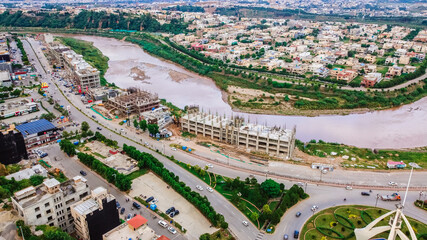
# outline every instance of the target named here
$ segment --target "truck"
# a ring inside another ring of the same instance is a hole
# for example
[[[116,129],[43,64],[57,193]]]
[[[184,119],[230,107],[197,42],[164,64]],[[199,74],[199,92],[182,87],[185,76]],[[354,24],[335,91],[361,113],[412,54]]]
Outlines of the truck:
[[[394,193],[390,195],[383,195],[381,196],[381,200],[386,201],[400,201],[401,199],[400,195],[398,193]]]

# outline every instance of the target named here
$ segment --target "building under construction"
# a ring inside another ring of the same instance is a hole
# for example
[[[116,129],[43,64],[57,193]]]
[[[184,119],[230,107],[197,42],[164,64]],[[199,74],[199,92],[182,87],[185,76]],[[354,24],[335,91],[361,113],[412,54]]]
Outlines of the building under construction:
[[[119,96],[114,98],[110,98],[107,103],[108,107],[119,111],[120,113],[125,115],[136,114],[140,115],[142,112],[149,111],[160,106],[160,101],[157,94],[154,94],[147,91],[142,90],[135,88],[129,88],[125,93]]]
[[[231,117],[231,119],[199,111],[198,108],[193,108],[187,111],[189,113],[181,118],[181,130],[202,135],[209,138],[244,148],[249,151],[264,152],[272,156],[285,159],[290,159],[292,158],[295,146],[295,134],[296,128],[290,129],[284,129],[277,127],[269,127],[256,124],[246,123],[243,118],[237,117]]]

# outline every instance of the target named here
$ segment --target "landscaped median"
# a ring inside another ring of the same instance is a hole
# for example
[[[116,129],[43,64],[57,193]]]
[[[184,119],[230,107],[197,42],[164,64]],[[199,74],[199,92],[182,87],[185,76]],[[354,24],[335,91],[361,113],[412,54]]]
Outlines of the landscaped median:
[[[363,228],[375,219],[390,211],[388,210],[368,206],[350,205],[345,205],[329,208],[321,211],[310,218],[305,224],[300,235],[300,239],[304,240],[331,239],[347,239],[351,240],[356,239],[353,231],[357,228]],[[427,225],[411,218],[407,217],[413,229],[417,235],[417,239],[427,239]],[[376,226],[384,226],[388,225],[391,215],[378,223]],[[404,234],[409,235],[408,228],[404,222],[402,222],[402,231]],[[387,232],[375,236],[375,238],[387,238],[388,234]]]
[[[198,166],[192,166],[174,159],[174,157],[170,157],[170,159],[188,171],[202,180],[213,189],[217,190],[221,194],[235,206],[252,221],[257,228],[264,230],[269,233],[273,233],[275,229],[275,225],[279,223],[281,218],[287,209],[298,203],[299,200],[307,198],[308,196],[303,189],[294,184],[290,189],[286,190],[284,185],[278,183],[270,178],[259,184],[256,178],[247,178],[242,182],[239,177],[234,179],[215,174],[208,171],[209,167],[202,168]]]

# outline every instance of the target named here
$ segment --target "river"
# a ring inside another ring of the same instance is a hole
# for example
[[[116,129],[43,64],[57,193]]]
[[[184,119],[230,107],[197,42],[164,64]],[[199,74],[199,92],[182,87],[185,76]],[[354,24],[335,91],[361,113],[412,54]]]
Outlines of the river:
[[[104,76],[108,82],[114,83],[121,88],[136,87],[158,93],[160,98],[164,98],[181,108],[187,105],[198,105],[205,111],[217,112],[221,114],[240,116],[260,124],[291,127],[296,126],[297,138],[303,141],[308,141],[312,139],[320,139],[330,142],[337,142],[360,147],[375,148],[409,148],[427,146],[427,97],[414,103],[390,110],[376,111],[358,114],[342,115],[329,115],[313,117],[297,116],[286,116],[238,113],[233,111],[227,102],[223,100],[221,91],[211,80],[190,72],[185,69],[154,57],[146,53],[138,46],[127,42],[114,39],[92,36],[73,36],[79,39],[92,42],[105,56],[109,57],[109,68]],[[134,76],[139,75],[139,80]]]

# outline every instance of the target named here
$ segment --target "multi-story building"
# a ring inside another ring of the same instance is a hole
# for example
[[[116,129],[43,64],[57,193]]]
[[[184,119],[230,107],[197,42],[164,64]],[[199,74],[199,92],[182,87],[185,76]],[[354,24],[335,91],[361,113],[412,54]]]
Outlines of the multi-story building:
[[[28,156],[23,135],[19,132],[10,131],[6,133],[0,132],[0,163],[5,164],[10,164],[17,163],[23,159],[28,159]]]
[[[87,196],[71,206],[71,213],[75,221],[74,221],[76,233],[79,237],[79,239],[88,240],[102,240],[102,235],[106,233],[120,224],[120,221],[118,211],[116,207],[116,200],[114,196],[108,193],[106,189],[102,187],[98,187],[92,191],[91,195]]]
[[[374,85],[382,80],[382,74],[377,72],[373,73],[369,73],[365,75],[361,83],[361,85],[365,86],[366,87],[373,87]]]
[[[16,126],[16,129],[20,131],[24,138],[27,149],[29,149],[36,146],[54,141],[56,141],[60,136],[59,132],[58,132],[56,127],[50,122],[45,119],[41,119],[39,120],[23,124]]]
[[[217,140],[253,151],[258,152],[264,152],[270,155],[286,159],[292,158],[295,146],[295,127],[291,130],[246,123],[240,118],[232,118],[230,119],[216,115],[208,114],[203,112],[199,112],[197,108],[193,108],[188,111],[188,114],[181,118],[181,129],[184,131],[191,132],[202,135],[204,137],[208,137],[213,140]]]
[[[63,53],[71,50],[67,47],[61,44],[55,43],[57,44],[53,43],[50,45],[48,45],[50,54],[52,57],[52,61],[55,66],[62,68],[64,68],[65,64]]]
[[[75,83],[83,90],[85,91],[90,88],[96,88],[100,86],[100,80],[99,71],[84,60],[82,55],[77,54],[71,50],[70,51],[66,51],[62,53],[64,60],[65,64],[65,68],[69,71],[73,73]]]
[[[87,196],[91,192],[86,182],[87,180],[81,176],[77,176],[72,179],[61,183],[54,178],[45,180],[43,183],[37,186],[31,186],[15,193],[12,199],[11,197],[13,206],[18,212],[18,213],[23,219],[26,225],[43,225],[56,226],[69,233],[74,232],[74,220],[71,213],[71,205]]]

